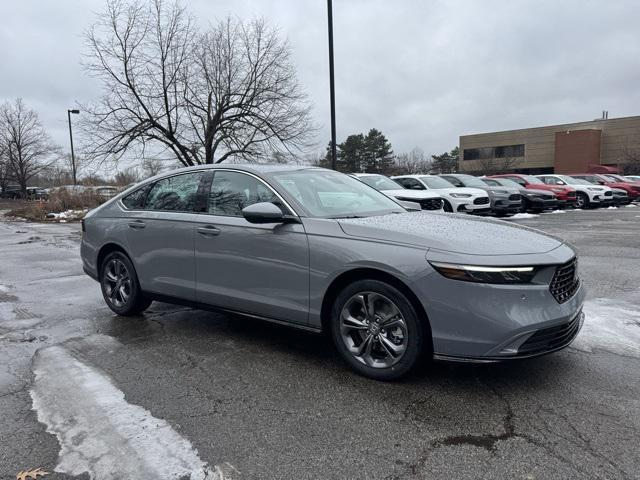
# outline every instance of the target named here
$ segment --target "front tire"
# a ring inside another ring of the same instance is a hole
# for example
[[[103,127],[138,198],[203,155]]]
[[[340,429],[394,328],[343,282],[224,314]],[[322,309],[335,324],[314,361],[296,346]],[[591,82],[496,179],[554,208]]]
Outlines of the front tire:
[[[444,212],[451,213],[453,213],[453,209],[451,205],[447,200],[443,200],[443,208]]]
[[[577,192],[576,202],[575,204],[575,208],[581,209],[585,209],[590,207],[590,203],[588,195],[583,192]]]
[[[131,316],[138,315],[149,307],[152,301],[146,298],[142,293],[134,266],[128,257],[122,252],[116,251],[107,255],[103,261],[100,270],[100,281],[103,297],[109,308],[115,313],[121,316]]]
[[[376,280],[361,280],[348,285],[336,298],[332,309],[331,320],[332,337],[337,349],[345,361],[357,372],[372,379],[386,381],[398,379],[406,374],[418,364],[426,347],[426,328],[420,320],[412,304],[402,292],[389,284]]]

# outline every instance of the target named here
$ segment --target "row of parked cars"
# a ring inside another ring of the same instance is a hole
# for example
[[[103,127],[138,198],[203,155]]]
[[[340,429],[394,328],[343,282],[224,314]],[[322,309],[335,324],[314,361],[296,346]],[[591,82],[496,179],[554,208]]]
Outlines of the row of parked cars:
[[[107,199],[111,198],[121,191],[118,187],[112,186],[92,186],[70,185],[50,188],[34,187],[27,187],[25,196],[19,186],[10,186],[0,193],[0,198],[15,199],[40,200],[47,200],[51,193],[65,190],[73,194],[78,194],[93,191],[99,196]]]
[[[442,210],[450,212],[505,216],[532,211],[537,212],[562,208],[593,208],[625,205],[640,200],[640,177],[590,173],[566,175],[554,174],[537,175],[515,174],[506,174],[478,177],[466,174],[408,175],[388,177],[379,174],[355,173],[352,176],[386,194],[399,200],[418,203],[423,210]]]

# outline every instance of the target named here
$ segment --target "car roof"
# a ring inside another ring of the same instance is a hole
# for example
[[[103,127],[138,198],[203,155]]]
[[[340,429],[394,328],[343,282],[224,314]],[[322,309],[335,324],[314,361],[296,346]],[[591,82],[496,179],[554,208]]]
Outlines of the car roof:
[[[177,173],[195,170],[224,169],[231,169],[243,171],[256,174],[280,172],[288,172],[306,170],[329,170],[324,168],[307,165],[275,164],[238,163],[222,163],[218,164],[208,164],[185,167],[167,172],[163,172],[159,177],[163,177],[169,174]]]

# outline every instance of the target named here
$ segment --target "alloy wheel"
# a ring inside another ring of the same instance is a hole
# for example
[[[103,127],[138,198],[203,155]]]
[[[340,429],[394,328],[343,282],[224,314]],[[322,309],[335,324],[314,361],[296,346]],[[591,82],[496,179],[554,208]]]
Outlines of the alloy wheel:
[[[373,368],[388,368],[400,361],[406,351],[408,343],[408,334],[407,325],[399,308],[388,298],[376,292],[361,292],[354,295],[345,303],[340,316],[340,331],[343,342],[349,352],[360,362]]]
[[[114,258],[106,264],[104,272],[104,283],[106,296],[111,303],[117,308],[121,308],[127,304],[132,292],[132,283],[131,276],[125,264],[120,259]]]

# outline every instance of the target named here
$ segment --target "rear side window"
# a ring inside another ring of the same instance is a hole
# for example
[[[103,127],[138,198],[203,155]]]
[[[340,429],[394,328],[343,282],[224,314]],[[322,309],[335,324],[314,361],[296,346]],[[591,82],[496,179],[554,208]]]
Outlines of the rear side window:
[[[193,212],[195,208],[199,184],[204,172],[195,172],[193,173],[178,175],[158,180],[153,186],[148,194],[145,206],[145,210],[168,211]]]
[[[124,206],[128,209],[137,210],[143,209],[146,197],[148,192],[151,185],[145,185],[126,196],[122,198],[122,202]]]
[[[208,206],[208,213],[213,215],[228,216],[242,216],[242,209],[253,204],[263,202],[271,202],[282,207],[278,198],[265,184],[253,177],[244,173],[225,171],[219,171],[215,173],[209,197]]]

